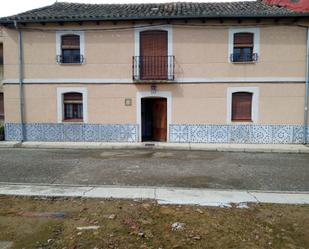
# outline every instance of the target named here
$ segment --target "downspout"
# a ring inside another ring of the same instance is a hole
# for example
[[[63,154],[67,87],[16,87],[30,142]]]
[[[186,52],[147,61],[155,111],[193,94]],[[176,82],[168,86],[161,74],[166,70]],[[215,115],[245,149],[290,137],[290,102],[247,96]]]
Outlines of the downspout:
[[[304,108],[304,144],[307,144],[308,142],[308,105],[308,93],[309,75],[309,26],[307,29],[307,46],[306,63],[306,73],[305,90]]]
[[[14,25],[16,30],[18,33],[18,54],[19,74],[19,95],[20,111],[20,115],[21,135],[21,142],[23,142],[25,137],[24,126],[24,88],[23,90],[24,73],[23,68],[24,70],[23,60],[23,56],[22,37],[22,31],[19,29],[18,24],[15,20],[14,22]]]

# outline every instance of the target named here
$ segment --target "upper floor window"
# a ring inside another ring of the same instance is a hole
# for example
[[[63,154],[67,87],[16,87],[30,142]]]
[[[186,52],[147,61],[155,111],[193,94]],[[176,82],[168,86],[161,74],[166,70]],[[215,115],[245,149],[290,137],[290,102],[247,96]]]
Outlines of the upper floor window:
[[[0,44],[0,65],[3,65],[3,44]]]
[[[232,94],[232,121],[236,121],[241,122],[243,121],[248,122],[252,121],[252,98],[253,94],[249,92],[236,92]]]
[[[62,63],[79,63],[81,62],[80,53],[80,37],[77,35],[63,35],[61,41],[62,59]]]
[[[63,116],[63,121],[76,122],[82,122],[83,120],[83,98],[82,93],[72,92],[67,93],[63,94],[63,109],[64,107]]]
[[[231,29],[230,28],[229,39],[229,52],[230,58],[228,59],[232,62],[237,63],[255,62],[258,60],[259,48],[259,29],[257,28],[235,28]]]
[[[57,62],[63,64],[82,64],[84,61],[84,37],[82,32],[71,32],[73,33],[58,32],[57,35]]]
[[[235,62],[248,62],[253,61],[255,60],[253,51],[254,45],[254,34],[252,33],[235,33],[234,36],[234,40],[233,55],[232,61]]]

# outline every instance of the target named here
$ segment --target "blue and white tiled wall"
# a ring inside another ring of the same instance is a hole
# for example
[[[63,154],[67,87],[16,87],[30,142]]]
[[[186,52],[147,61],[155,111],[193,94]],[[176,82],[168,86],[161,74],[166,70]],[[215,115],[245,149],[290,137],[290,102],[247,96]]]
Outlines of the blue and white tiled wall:
[[[280,143],[291,144],[302,143],[304,134],[303,126],[299,125],[190,125],[172,124],[170,126],[169,141],[177,143],[242,143],[271,144]],[[139,130],[137,124],[59,124],[54,124],[32,123],[25,125],[25,140],[30,141],[61,141],[116,142],[139,142]],[[6,123],[5,128],[6,140],[11,141],[17,141],[21,139],[21,128],[20,124]],[[308,133],[308,141],[309,139],[309,131]]]
[[[113,124],[109,125],[99,124],[56,124],[34,123],[24,125],[25,141],[84,141],[93,142],[97,141],[108,142],[138,142],[138,126],[134,124]],[[21,140],[21,124],[6,123],[5,126],[5,139],[9,141],[16,141]]]
[[[176,125],[170,125],[170,142],[176,142],[183,143],[187,142],[196,143],[242,143],[265,144],[294,144],[303,142],[304,134],[303,126],[299,125]],[[309,132],[309,126],[307,128]],[[308,135],[308,141],[309,139],[309,133]]]

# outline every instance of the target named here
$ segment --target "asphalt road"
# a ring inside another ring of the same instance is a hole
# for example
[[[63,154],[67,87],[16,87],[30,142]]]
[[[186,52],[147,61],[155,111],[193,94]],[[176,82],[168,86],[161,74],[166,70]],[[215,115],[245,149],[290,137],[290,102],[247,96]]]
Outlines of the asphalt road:
[[[146,150],[75,150],[41,149],[37,150],[31,149],[0,149],[0,182],[23,183],[66,184],[89,185],[117,185],[148,186],[192,187],[199,188],[232,189],[266,190],[273,191],[309,191],[309,154],[248,153],[222,152],[190,151]]]

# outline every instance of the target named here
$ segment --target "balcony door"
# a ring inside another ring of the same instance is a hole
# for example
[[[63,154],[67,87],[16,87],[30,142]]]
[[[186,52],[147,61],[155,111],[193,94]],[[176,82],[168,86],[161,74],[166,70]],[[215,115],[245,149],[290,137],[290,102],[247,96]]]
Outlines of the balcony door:
[[[164,80],[168,79],[168,32],[161,30],[151,30],[149,31],[144,31],[140,33],[140,76],[142,80]]]

